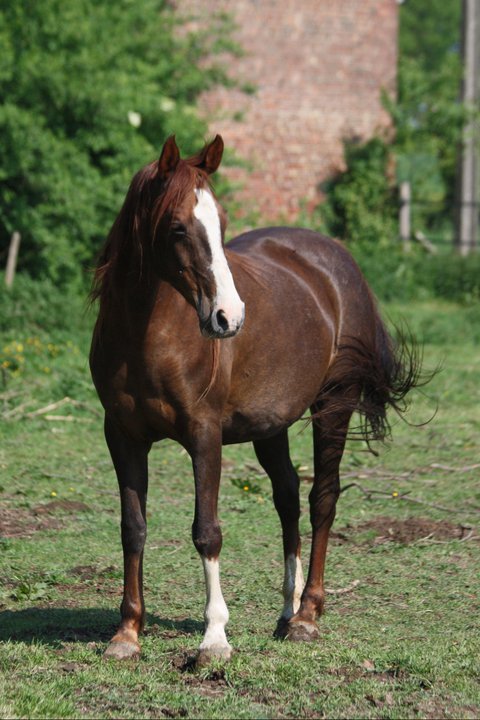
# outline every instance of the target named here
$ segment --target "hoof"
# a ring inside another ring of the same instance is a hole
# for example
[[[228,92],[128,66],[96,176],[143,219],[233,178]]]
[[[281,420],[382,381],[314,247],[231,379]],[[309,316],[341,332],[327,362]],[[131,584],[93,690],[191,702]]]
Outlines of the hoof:
[[[285,639],[287,635],[289,626],[289,620],[283,617],[280,617],[277,623],[277,625],[274,633],[274,637],[278,639]]]
[[[105,651],[103,657],[107,659],[123,660],[128,659],[135,659],[139,657],[141,652],[139,644],[137,643],[126,641],[112,641]]]
[[[226,662],[230,660],[233,652],[231,646],[222,646],[218,645],[205,648],[200,648],[195,661],[195,668],[201,668],[205,667],[216,661],[221,661]]]
[[[275,633],[275,637],[292,642],[311,642],[316,641],[319,637],[319,632],[315,623],[303,621],[289,621],[284,618],[280,618]]]

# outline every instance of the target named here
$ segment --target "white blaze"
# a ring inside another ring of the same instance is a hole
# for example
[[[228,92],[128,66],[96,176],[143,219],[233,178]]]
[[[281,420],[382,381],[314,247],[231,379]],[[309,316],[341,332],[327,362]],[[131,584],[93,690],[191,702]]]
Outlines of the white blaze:
[[[284,608],[282,613],[282,617],[289,620],[298,610],[300,606],[301,597],[304,585],[304,581],[300,557],[291,554],[286,558],[285,565],[285,571],[283,588],[284,604]]]
[[[225,628],[229,618],[229,612],[222,594],[220,583],[219,566],[218,560],[212,559],[202,558],[205,576],[207,600],[205,610],[205,618],[206,628],[204,637],[200,647],[201,650],[215,649],[218,651],[223,649],[223,656],[228,656],[231,652],[231,648],[226,637]]]
[[[213,311],[222,310],[230,327],[236,329],[243,321],[244,304],[241,300],[235,287],[232,275],[226,259],[222,243],[220,220],[217,208],[212,194],[206,189],[196,189],[197,204],[194,209],[194,215],[204,226],[211,252],[212,259],[210,269],[215,279],[216,289]]]

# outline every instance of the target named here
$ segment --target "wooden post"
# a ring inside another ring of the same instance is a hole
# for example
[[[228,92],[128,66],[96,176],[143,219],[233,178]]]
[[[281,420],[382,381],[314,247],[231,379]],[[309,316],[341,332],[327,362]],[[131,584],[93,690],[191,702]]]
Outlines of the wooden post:
[[[403,181],[400,186],[400,209],[399,214],[400,236],[404,250],[406,251],[410,250],[411,229],[411,187],[409,181]]]
[[[478,157],[477,142],[478,126],[476,121],[472,118],[466,125],[463,132],[463,140],[458,177],[458,199],[457,226],[455,240],[458,249],[461,255],[467,255],[477,245],[478,225]],[[464,76],[462,94],[463,103],[469,112],[476,108],[479,95],[479,64],[480,42],[480,9],[478,5],[478,0],[463,0],[463,19],[462,44],[464,67]]]
[[[14,232],[11,237],[8,254],[5,276],[5,283],[7,288],[11,288],[14,280],[18,256],[18,254],[21,237],[20,232]]]

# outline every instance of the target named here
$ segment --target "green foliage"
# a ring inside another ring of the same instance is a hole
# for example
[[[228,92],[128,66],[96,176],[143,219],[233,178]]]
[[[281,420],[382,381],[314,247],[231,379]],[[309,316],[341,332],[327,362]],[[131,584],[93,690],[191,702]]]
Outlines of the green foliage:
[[[4,252],[12,232],[17,229],[22,235],[20,267],[36,277],[48,277],[61,287],[80,282],[82,269],[89,266],[120,205],[133,172],[143,163],[153,160],[166,136],[175,131],[184,150],[189,152],[203,140],[205,125],[196,116],[194,105],[198,92],[225,78],[223,72],[214,64],[199,66],[207,52],[231,49],[222,39],[226,18],[213,18],[210,33],[180,33],[176,27],[178,22],[167,1],[97,0],[43,0],[39,2],[0,0],[0,132],[2,136],[2,155],[0,165],[0,253]]]
[[[400,23],[399,48],[401,57],[415,58],[424,70],[434,73],[438,71],[439,65],[443,64],[446,59],[454,59],[458,53],[460,38],[460,28],[462,3],[455,0],[409,0],[400,7]]]
[[[383,139],[376,137],[364,144],[354,140],[345,144],[346,171],[331,180],[324,188],[326,195],[326,202],[317,209],[320,225],[328,234],[352,241],[370,244],[379,242],[388,243],[395,234],[396,206],[393,189],[387,179],[387,170],[389,159],[389,151],[387,143]]]
[[[49,280],[33,280],[25,274],[19,274],[10,290],[0,287],[0,387],[16,394],[19,388],[30,393],[34,391],[38,399],[42,398],[47,403],[53,400],[60,400],[66,396],[87,399],[93,396],[92,385],[87,370],[87,358],[93,320],[93,315],[86,304],[84,296],[71,290],[67,292],[61,290]],[[55,389],[55,397],[48,396],[53,385]]]
[[[262,487],[255,482],[259,478],[254,478],[253,480],[248,477],[235,477],[230,479],[232,485],[242,491],[242,494],[247,494],[260,495],[262,492]]]
[[[467,258],[459,256],[453,252],[434,255],[426,254],[421,248],[413,247],[410,253],[406,254],[398,243],[385,245],[379,244],[351,244],[350,249],[359,264],[369,283],[378,297],[385,301],[426,299],[436,297],[450,300],[461,304],[479,307],[480,293],[480,253]]]
[[[403,4],[400,10],[400,50],[397,99],[384,96],[384,103],[392,118],[393,130],[390,141],[379,136],[361,145],[346,141],[345,152],[347,171],[334,178],[326,187],[327,201],[319,211],[321,225],[326,231],[349,241],[384,245],[397,239],[398,192],[394,185],[394,175],[397,184],[409,180],[412,190],[412,227],[414,232],[420,230],[437,239],[451,242],[453,233],[455,181],[458,148],[467,113],[458,100],[462,70],[459,52],[460,34],[460,3],[455,0],[417,0]]]
[[[53,329],[61,333],[76,335],[86,330],[91,324],[91,317],[86,304],[85,293],[76,292],[71,288],[67,294],[48,279],[34,280],[26,275],[19,274],[15,279],[15,283],[11,289],[7,290],[4,285],[0,283],[0,332],[6,337],[15,338],[16,333],[35,335],[52,332]]]
[[[48,595],[48,585],[44,582],[36,582],[27,578],[27,579],[16,581],[15,588],[11,591],[10,597],[17,602],[34,601],[44,598]]]
[[[346,170],[325,185],[326,200],[306,222],[347,242],[377,295],[384,300],[408,300],[438,297],[472,305],[468,330],[470,337],[479,340],[475,327],[479,319],[476,310],[480,297],[480,255],[464,259],[444,250],[432,257],[416,246],[406,255],[398,243],[398,184],[408,179],[412,189],[412,230],[425,232],[427,237],[452,242],[454,217],[454,198],[457,155],[462,128],[467,117],[465,109],[458,101],[462,68],[459,54],[460,26],[460,4],[454,0],[418,0],[403,4],[400,11],[400,53],[397,99],[383,98],[391,116],[394,130],[390,138],[376,137],[364,143],[345,142]]]
[[[452,237],[454,195],[458,148],[467,114],[459,100],[462,72],[460,52],[461,4],[455,0],[417,0],[404,4],[400,9],[398,92],[398,102],[387,102],[395,127],[394,153],[397,163],[397,176],[399,183],[407,179],[411,184],[414,203],[412,221],[413,229],[429,231],[441,236],[447,226]]]

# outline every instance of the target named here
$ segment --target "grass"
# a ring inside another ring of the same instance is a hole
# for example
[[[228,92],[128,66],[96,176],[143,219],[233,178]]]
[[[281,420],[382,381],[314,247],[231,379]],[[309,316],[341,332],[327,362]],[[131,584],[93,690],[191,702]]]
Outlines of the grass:
[[[5,335],[5,345],[21,344],[24,358],[14,375],[5,367],[0,409],[3,415],[0,457],[0,716],[41,718],[113,717],[272,718],[282,717],[433,718],[479,717],[480,709],[478,677],[478,541],[480,429],[480,360],[477,345],[469,340],[467,311],[457,306],[429,302],[405,310],[410,322],[426,336],[425,363],[429,368],[444,365],[425,392],[416,396],[409,420],[420,424],[438,410],[430,424],[412,427],[400,422],[394,426],[394,441],[375,459],[358,443],[348,446],[343,463],[344,487],[354,482],[341,496],[327,563],[327,587],[348,592],[329,594],[326,613],[320,621],[321,642],[295,645],[276,641],[271,637],[281,607],[282,561],[280,531],[269,488],[249,446],[226,447],[220,505],[223,532],[222,583],[231,618],[227,633],[235,651],[232,661],[195,672],[189,662],[201,640],[204,597],[202,566],[189,537],[193,511],[193,483],[189,459],[179,446],[166,441],[152,449],[145,575],[148,621],[140,661],[121,664],[103,661],[101,655],[118,621],[122,584],[119,512],[115,478],[102,435],[102,421],[87,375],[85,334],[48,338],[36,333],[42,349],[39,355],[27,342],[31,328],[21,336]],[[307,558],[309,534],[307,499],[311,469],[311,433],[296,426],[291,433],[292,455],[302,477],[302,534]],[[35,411],[68,395],[72,400],[40,415]],[[406,308],[388,307],[394,321]]]

